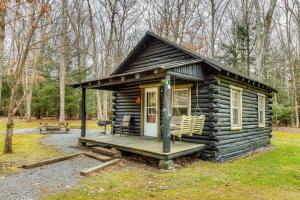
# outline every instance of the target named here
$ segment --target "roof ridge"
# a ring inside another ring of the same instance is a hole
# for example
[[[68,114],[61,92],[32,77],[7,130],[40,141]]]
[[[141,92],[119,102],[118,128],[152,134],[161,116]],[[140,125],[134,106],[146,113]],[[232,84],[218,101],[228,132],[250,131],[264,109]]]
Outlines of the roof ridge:
[[[196,59],[202,59],[205,63],[219,71],[223,70],[247,79],[267,86],[273,89],[273,88],[269,86],[265,83],[242,73],[233,68],[226,65],[206,56],[204,56],[189,49],[169,39],[159,35],[149,30],[148,30],[128,55],[123,61],[114,71],[111,75],[112,76],[116,75],[123,66],[128,62],[131,57],[138,53],[138,49],[142,47],[143,43],[150,39],[149,37],[152,37],[163,42],[164,43],[173,47],[191,56]]]
[[[245,74],[240,72],[234,68],[228,66],[223,63],[222,63],[211,58],[198,53],[190,50],[187,48],[177,43],[155,33],[151,31],[148,31],[145,33],[149,34],[157,39],[164,41],[170,44],[175,47],[179,48],[189,53],[190,54],[194,55],[194,56],[204,60],[205,63],[205,60],[207,64],[212,65],[216,67],[220,68],[224,70],[240,76],[247,79],[263,84],[266,85],[268,85],[262,81],[256,79]],[[269,85],[268,87],[270,87]]]

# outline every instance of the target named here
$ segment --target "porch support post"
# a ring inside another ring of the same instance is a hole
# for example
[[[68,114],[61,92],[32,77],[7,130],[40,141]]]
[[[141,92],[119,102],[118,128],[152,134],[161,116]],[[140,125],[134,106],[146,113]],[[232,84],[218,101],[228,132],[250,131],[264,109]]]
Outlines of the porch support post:
[[[169,153],[170,151],[171,140],[170,133],[170,94],[171,90],[170,79],[170,75],[167,74],[165,77],[164,92],[163,104],[162,117],[162,126],[163,144],[163,152],[165,153]]]
[[[81,107],[81,137],[83,137],[83,139],[86,135],[86,88],[82,88],[82,92]]]

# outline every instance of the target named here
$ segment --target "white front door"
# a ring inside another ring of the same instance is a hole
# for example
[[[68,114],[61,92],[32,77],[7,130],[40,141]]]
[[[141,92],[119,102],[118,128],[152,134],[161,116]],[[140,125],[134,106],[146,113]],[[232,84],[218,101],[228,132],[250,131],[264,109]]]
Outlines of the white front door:
[[[158,88],[145,88],[144,93],[144,136],[157,137],[158,135],[158,133],[157,133],[159,121],[158,120],[158,107],[159,103],[158,94]]]

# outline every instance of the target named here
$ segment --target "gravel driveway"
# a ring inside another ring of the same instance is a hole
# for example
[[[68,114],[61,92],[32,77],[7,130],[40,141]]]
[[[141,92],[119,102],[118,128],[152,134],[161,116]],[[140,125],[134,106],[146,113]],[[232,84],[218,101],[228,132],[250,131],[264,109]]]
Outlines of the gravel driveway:
[[[42,144],[47,145],[53,145],[58,148],[62,151],[66,153],[75,153],[81,150],[77,148],[78,140],[79,136],[80,138],[80,130],[78,129],[74,129],[68,134],[51,134],[46,137],[43,139]],[[97,129],[87,129],[86,137],[98,135],[101,135]]]
[[[101,162],[84,156],[80,156],[75,158],[36,168],[25,170],[17,174],[0,177],[0,200],[29,200],[38,199],[50,193],[63,191],[77,184],[80,180],[79,172],[83,169],[91,167],[100,164]],[[77,142],[80,135],[80,130],[73,130],[68,134],[51,134],[43,139],[42,143],[46,145],[52,145],[58,148],[65,153],[72,153],[79,152],[81,149],[76,148]],[[87,135],[92,134],[100,134],[93,130],[87,131]]]
[[[32,169],[26,170],[18,174],[12,175],[5,177],[1,177],[0,184],[0,199],[5,200],[27,200],[36,199],[41,197],[52,192],[57,192],[65,190],[73,186],[80,181],[80,177],[79,173],[82,169],[94,166],[100,163],[99,161],[82,156],[68,160]]]
[[[38,133],[41,131],[37,128],[22,128],[20,129],[14,129],[14,134],[27,134]],[[0,131],[0,134],[6,134],[6,132],[7,131],[4,130]]]

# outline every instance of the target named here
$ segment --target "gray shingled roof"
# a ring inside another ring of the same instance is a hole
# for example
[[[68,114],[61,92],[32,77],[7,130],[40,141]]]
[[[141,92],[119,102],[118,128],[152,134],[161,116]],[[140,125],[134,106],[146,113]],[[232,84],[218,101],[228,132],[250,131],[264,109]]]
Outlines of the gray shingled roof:
[[[171,46],[191,56],[196,59],[193,61],[188,61],[191,62],[203,62],[210,66],[219,71],[225,71],[243,78],[246,82],[247,80],[254,81],[260,84],[268,87],[274,91],[276,92],[277,91],[273,88],[258,80],[248,77],[248,76],[241,73],[234,69],[216,61],[212,59],[196,53],[185,48],[180,45],[173,42],[154,33],[149,31],[148,30],[142,39],[141,39],[130,53],[123,61],[114,71],[111,75],[110,77],[113,77],[125,75],[127,74],[121,72],[123,68],[127,67],[128,64],[134,59],[136,55],[138,55],[146,42],[153,38],[154,38],[161,41],[166,44]],[[177,62],[178,63],[171,63],[167,65],[165,63],[162,67],[158,65],[149,67],[148,68],[143,70],[143,71],[154,70],[152,69],[163,68],[171,68],[175,66],[182,64]]]
[[[152,32],[148,31],[147,31],[143,38],[142,38],[131,52],[127,57],[116,69],[111,75],[117,75],[120,70],[128,64],[132,58],[133,57],[138,53],[139,53],[140,47],[148,40],[152,37],[174,47],[175,48],[186,53],[191,56],[199,60],[201,60],[210,66],[221,71],[223,70],[224,71],[229,72],[245,79],[248,80],[254,81],[270,88],[275,91],[277,91],[275,89],[271,87],[260,81],[250,77],[234,69],[216,61],[212,59],[196,53],[185,48],[180,45],[158,35]]]

